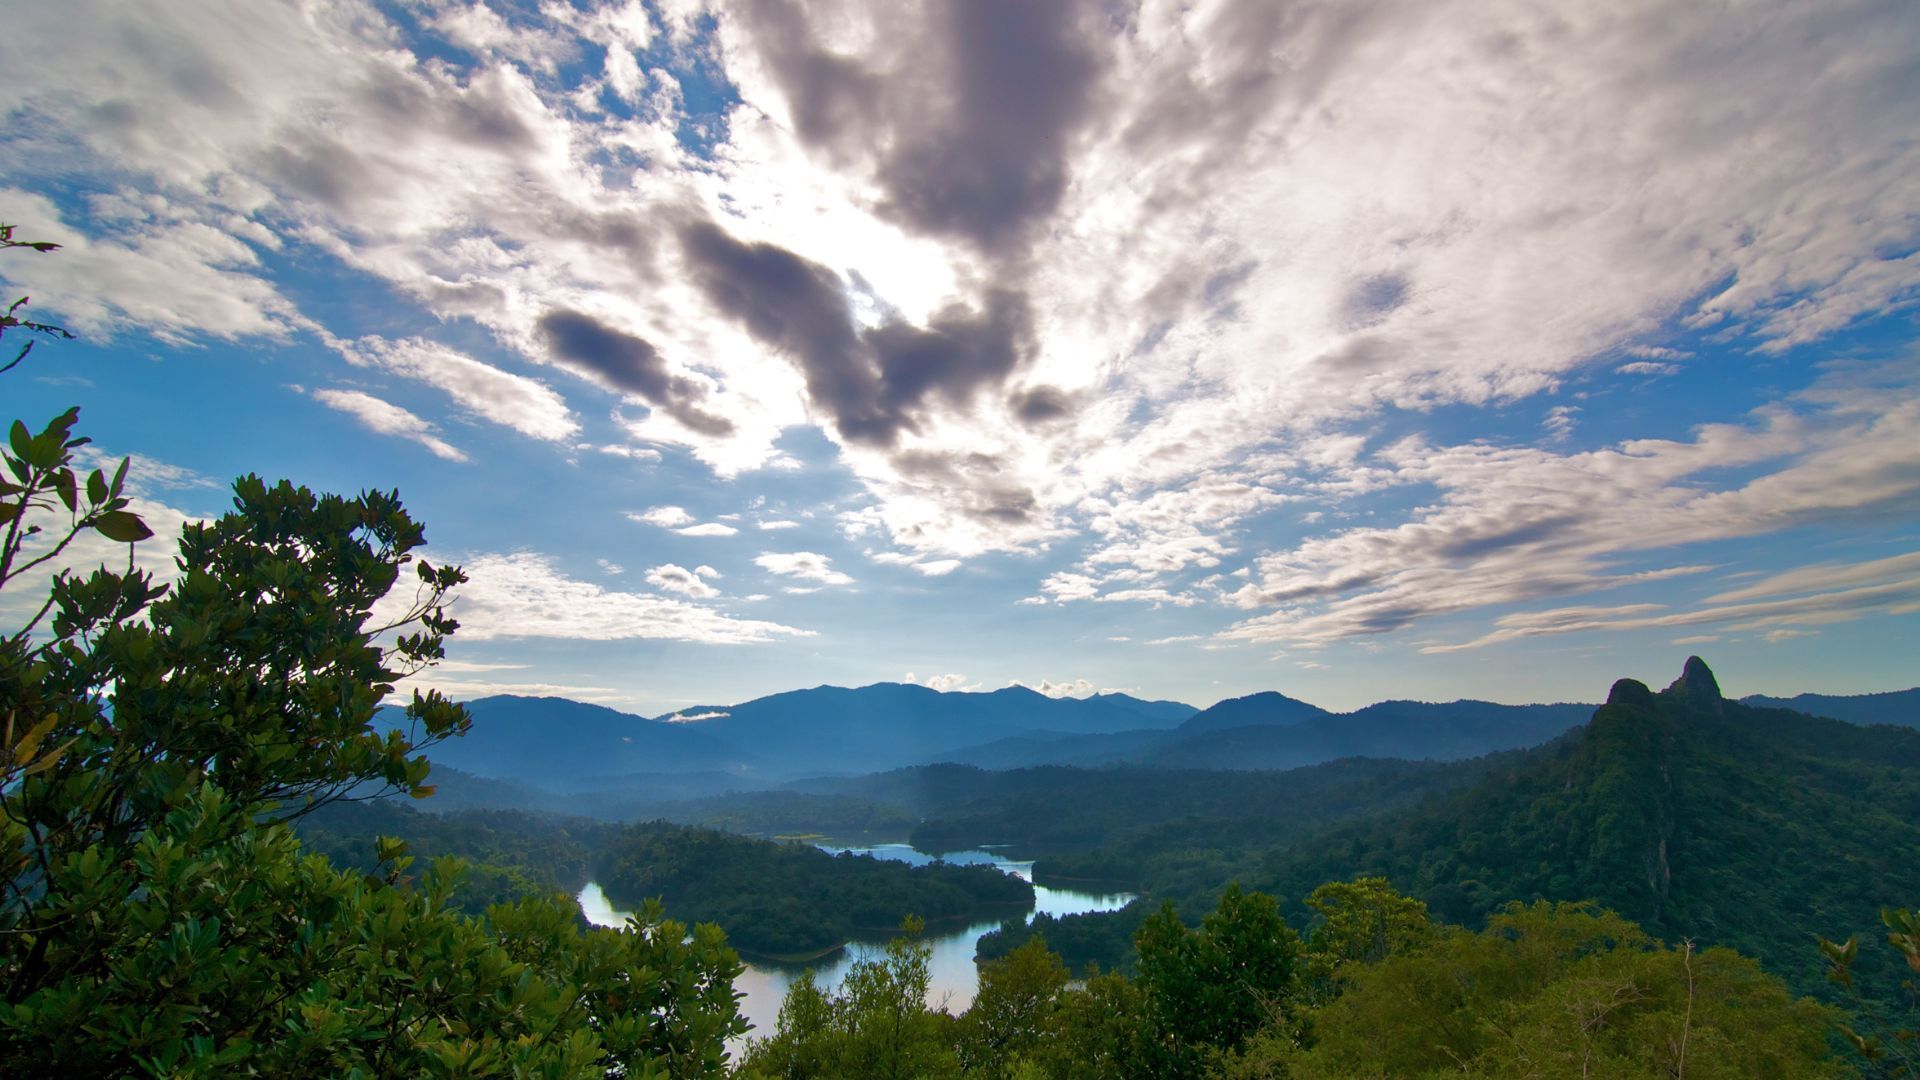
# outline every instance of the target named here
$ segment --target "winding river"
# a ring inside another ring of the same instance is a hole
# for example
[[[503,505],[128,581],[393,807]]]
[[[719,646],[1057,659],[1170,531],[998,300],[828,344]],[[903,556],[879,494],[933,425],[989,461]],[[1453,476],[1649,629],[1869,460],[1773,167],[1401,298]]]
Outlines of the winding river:
[[[932,950],[928,1006],[958,1014],[971,1004],[979,983],[974,960],[978,939],[999,926],[999,920],[989,920],[926,938]],[[807,965],[785,965],[752,960],[734,985],[742,993],[741,1012],[753,1025],[755,1035],[772,1033],[786,990]],[[1081,892],[1035,885],[1035,906],[1028,918],[1041,911],[1057,916],[1118,909],[1134,898],[1133,894]],[[854,962],[879,953],[884,941],[855,942],[848,949],[812,966],[822,987],[836,987]],[[597,882],[589,882],[577,896],[586,919],[597,926],[624,926],[628,913],[614,910]],[[1033,863],[1008,859],[990,851],[975,850],[942,854],[939,858],[950,863],[990,865],[1031,883]],[[917,865],[929,864],[934,858],[903,843],[859,847],[819,845],[830,853],[850,852]]]

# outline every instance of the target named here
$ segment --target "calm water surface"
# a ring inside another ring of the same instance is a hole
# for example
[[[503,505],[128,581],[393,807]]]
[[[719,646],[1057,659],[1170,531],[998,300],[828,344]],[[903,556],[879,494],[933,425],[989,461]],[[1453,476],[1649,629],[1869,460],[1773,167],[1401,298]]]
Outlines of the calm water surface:
[[[998,927],[999,920],[989,920],[927,936],[932,952],[928,1006],[958,1014],[970,1005],[977,990],[978,977],[974,959],[979,938]],[[755,1036],[772,1033],[784,994],[806,965],[789,965],[748,961],[745,972],[735,981],[735,988],[744,994],[740,1012],[753,1024]],[[1133,894],[1081,892],[1035,885],[1035,909],[1027,915],[1029,922],[1037,911],[1059,916],[1089,912],[1116,910],[1134,898]],[[854,943],[846,950],[812,966],[822,987],[836,987],[855,961],[881,954],[885,939]],[[577,897],[587,920],[597,926],[623,926],[628,913],[613,909],[597,882],[589,882]],[[939,858],[949,863],[990,865],[1031,883],[1032,862],[1008,859],[993,852],[976,850],[944,854]],[[834,855],[844,851],[921,866],[935,859],[903,843],[860,847],[820,846]]]

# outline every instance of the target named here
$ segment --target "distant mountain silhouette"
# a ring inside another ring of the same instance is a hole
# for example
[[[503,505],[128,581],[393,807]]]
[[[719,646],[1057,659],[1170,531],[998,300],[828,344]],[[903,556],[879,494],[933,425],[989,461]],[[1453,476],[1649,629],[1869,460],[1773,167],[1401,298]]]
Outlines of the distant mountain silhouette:
[[[982,693],[942,692],[911,684],[883,683],[855,689],[826,686],[777,694],[722,709],[705,710],[716,715],[697,722],[697,728],[752,752],[765,767],[796,775],[806,772],[856,774],[942,759],[942,752],[960,746],[1031,733],[1100,734],[1152,726],[1170,727],[1193,714],[1191,707],[1139,701],[1119,694],[1085,698],[1052,698],[1021,686]]]
[[[1264,770],[1289,769],[1355,756],[1444,761],[1539,745],[1586,721],[1595,706],[1586,704],[1507,705],[1467,700],[1444,703],[1388,701],[1338,715],[1274,692],[1230,700],[1198,714],[1174,731],[1132,731],[1096,736],[1016,737],[956,750],[942,759],[987,768],[1016,768],[1052,765],[1095,767],[1121,763],[1192,769]]]
[[[777,694],[730,706],[694,706],[653,719],[560,698],[490,697],[468,702],[474,730],[431,750],[430,759],[478,777],[512,780],[553,790],[609,790],[653,785],[643,774],[714,773],[730,776],[743,790],[805,775],[865,773],[939,760],[952,748],[1005,738],[1108,734],[1131,729],[1173,727],[1196,713],[1193,706],[1106,693],[1083,699],[1050,697],[1020,686],[982,693],[942,692],[911,684],[883,683],[860,688],[820,687]],[[698,793],[711,794],[715,785],[706,782]]]
[[[1211,731],[1260,725],[1289,726],[1332,716],[1327,710],[1273,691],[1266,691],[1242,697],[1224,700],[1200,712],[1181,724],[1181,730],[1191,732]]]
[[[742,772],[749,759],[728,742],[688,724],[668,724],[604,707],[561,698],[497,696],[467,702],[473,725],[467,736],[448,740],[428,751],[429,760],[477,777],[514,781],[552,790],[573,790],[586,778],[638,772]]]
[[[1920,727],[1920,688],[1872,694],[1840,696],[1806,693],[1790,698],[1751,695],[1741,699],[1741,703],[1760,707],[1783,708],[1858,724],[1889,724],[1907,727]]]

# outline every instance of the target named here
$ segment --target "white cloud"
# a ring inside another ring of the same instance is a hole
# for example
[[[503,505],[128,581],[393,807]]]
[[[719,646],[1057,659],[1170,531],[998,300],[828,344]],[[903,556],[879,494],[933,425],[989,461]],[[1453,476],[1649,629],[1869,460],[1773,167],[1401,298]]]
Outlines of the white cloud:
[[[1920,395],[1914,394],[1913,374],[1895,365],[1877,368],[1840,367],[1793,402],[1764,408],[1747,425],[1704,424],[1689,441],[1640,440],[1576,455],[1479,443],[1443,448],[1405,441],[1380,454],[1404,480],[1432,485],[1440,494],[1400,525],[1353,527],[1260,557],[1258,578],[1230,595],[1242,607],[1275,609],[1232,626],[1225,636],[1254,641],[1321,641],[1388,633],[1437,615],[1490,608],[1702,573],[1712,567],[1651,556],[1684,545],[1756,535],[1803,524],[1877,520],[1920,503]],[[1502,617],[1502,631],[1474,644],[1601,623],[1626,626],[1616,618],[1587,619],[1579,608],[1556,612]],[[1743,469],[1748,478],[1721,488],[1710,480]],[[1676,625],[1634,620],[1633,626]],[[1651,565],[1627,569],[1630,559]]]
[[[736,8],[717,20],[715,43],[690,43],[702,6],[546,8],[509,21],[482,5],[431,5],[418,15],[478,61],[411,44],[401,21],[362,3],[69,2],[19,6],[0,45],[0,109],[16,132],[16,188],[0,194],[6,218],[69,245],[60,258],[31,260],[36,299],[87,329],[147,328],[167,340],[290,338],[319,329],[282,293],[272,249],[324,257],[397,293],[449,327],[474,325],[530,364],[559,363],[536,328],[555,309],[583,312],[624,335],[627,370],[566,368],[618,404],[635,445],[681,447],[723,477],[800,463],[775,447],[788,428],[818,426],[873,502],[855,522],[930,565],[1095,533],[1086,559],[1040,586],[1044,597],[1177,603],[1203,597],[1176,579],[1245,552],[1262,570],[1238,602],[1276,612],[1235,632],[1316,638],[1390,630],[1433,614],[1538,600],[1637,579],[1616,554],[1777,530],[1822,514],[1883,521],[1911,496],[1896,449],[1912,387],[1876,406],[1893,435],[1864,413],[1814,432],[1762,431],[1739,466],[1799,455],[1776,475],[1700,496],[1720,436],[1571,457],[1488,447],[1411,447],[1362,465],[1367,422],[1385,410],[1510,405],[1628,355],[1623,374],[1670,374],[1684,350],[1648,343],[1676,322],[1774,357],[1911,300],[1920,272],[1910,230],[1920,182],[1909,100],[1920,21],[1896,5],[1780,4],[1756,12],[1631,0],[1548,17],[1529,4],[1388,0],[1355,6],[1148,5],[1126,20],[1078,25],[1097,81],[1066,111],[1085,110],[999,172],[991,153],[1047,110],[997,116],[989,139],[965,125],[964,64],[934,5],[842,5],[809,21],[806,43]],[[830,389],[797,370],[794,351],[705,287],[675,228],[704,218],[819,267],[863,332],[894,318],[915,333],[986,310],[991,286],[1026,297],[1028,317],[1013,359],[980,381],[931,392],[890,443],[863,441],[835,426]],[[922,216],[887,187],[912,152],[962,151],[996,193],[1043,196],[1033,218],[992,243]],[[391,370],[438,385],[468,411],[540,439],[578,423],[550,387],[423,341]],[[1250,536],[1257,515],[1304,488],[1335,502],[1392,483],[1442,492],[1410,515],[1301,543]],[[661,42],[710,58],[741,98],[704,158],[678,138],[696,122],[666,76],[639,69],[635,51]],[[825,50],[866,86],[861,106],[811,117],[780,80],[796,43]],[[368,395],[321,390],[362,422],[460,457],[428,424]],[[26,188],[54,181],[100,194],[67,216]],[[1544,485],[1546,509],[1530,508],[1507,468]],[[1581,490],[1600,491],[1600,509],[1565,505]],[[568,56],[604,57],[583,75],[561,63]]]
[[[1546,431],[1548,439],[1554,442],[1564,442],[1569,439],[1576,425],[1575,415],[1581,411],[1578,406],[1559,405],[1550,408],[1542,422],[1542,427]]]
[[[902,678],[905,683],[923,685],[941,693],[973,690],[978,688],[963,675],[954,673],[927,676],[924,680],[918,679],[914,672],[909,672]]]
[[[464,679],[447,674],[443,665],[437,665],[410,678],[396,681],[393,701],[406,700],[414,690],[437,690],[456,701],[471,701],[485,697],[504,695],[528,697],[561,697],[573,700],[609,705],[623,704],[630,700],[629,693],[620,689],[600,686],[547,682],[504,682]]]
[[[1056,682],[1044,679],[1029,688],[1051,698],[1085,698],[1097,693],[1096,685],[1083,677],[1067,682]],[[1029,685],[1015,680],[1011,685],[1018,686]]]
[[[223,482],[189,468],[137,453],[115,454],[95,444],[79,447],[74,452],[75,468],[89,471],[98,469],[111,478],[123,459],[128,463],[124,490],[130,494],[141,494],[156,489],[181,491],[224,488]]]
[[[680,528],[672,530],[683,536],[713,538],[734,536],[740,531],[735,527],[716,522],[710,522]]]
[[[313,390],[310,396],[328,407],[352,416],[368,429],[376,433],[404,438],[419,443],[437,456],[450,461],[463,462],[468,459],[466,454],[436,435],[434,425],[409,411],[360,391],[342,390]]]
[[[11,263],[0,274],[6,281],[30,280],[37,311],[57,314],[70,329],[98,337],[137,327],[175,344],[206,337],[231,340],[252,337],[282,339],[310,324],[260,271],[259,258],[250,245],[197,213],[155,194],[142,217],[111,236],[91,235],[67,223],[52,202],[43,196],[15,188],[0,188],[0,221],[17,226],[16,238],[61,243],[58,255]],[[16,57],[7,59],[7,71],[21,71]],[[0,102],[10,96],[0,89]]]
[[[1677,374],[1680,369],[1677,364],[1651,361],[1637,361],[1617,366],[1615,370],[1619,374],[1662,376]]]
[[[397,341],[375,337],[364,337],[351,342],[335,342],[335,348],[352,364],[377,368],[431,385],[448,394],[456,403],[480,417],[540,440],[562,441],[572,438],[580,429],[560,395],[543,383],[490,366],[449,348],[416,337]]]
[[[687,596],[696,599],[709,599],[719,595],[719,591],[703,581],[698,573],[673,564],[666,564],[650,569],[645,576],[646,581],[657,588]]]
[[[661,506],[651,508],[643,512],[629,512],[625,515],[631,520],[664,528],[675,528],[693,523],[696,519],[680,506]]]
[[[795,528],[799,527],[800,523],[788,520],[772,520],[757,522],[757,528],[763,531],[774,531]]]
[[[760,567],[772,573],[835,586],[852,584],[853,578],[831,568],[828,556],[812,552],[774,553],[769,552],[757,556],[754,561]]]
[[[590,448],[601,454],[637,461],[656,462],[661,460],[661,454],[655,450],[643,448],[635,448],[619,444],[608,444]]]
[[[544,556],[525,552],[510,554],[481,554],[461,561],[470,580],[456,591],[453,612],[461,623],[460,638],[471,641],[524,638],[549,638],[604,641],[638,639],[677,640],[712,644],[762,643],[792,636],[811,636],[812,632],[766,621],[738,619],[706,607],[642,593],[614,591],[566,576]]]

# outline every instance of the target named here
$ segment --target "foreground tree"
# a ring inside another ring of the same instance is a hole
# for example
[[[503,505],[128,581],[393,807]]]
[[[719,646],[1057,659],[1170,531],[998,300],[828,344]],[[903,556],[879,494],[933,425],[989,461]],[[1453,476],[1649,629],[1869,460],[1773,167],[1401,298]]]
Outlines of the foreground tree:
[[[857,1077],[879,1080],[928,1080],[961,1075],[961,1065],[954,1048],[954,1019],[943,1011],[930,1010],[924,1002],[931,982],[931,948],[919,939],[925,924],[909,917],[901,935],[890,941],[880,955],[853,963],[837,989],[821,989],[809,971],[787,991],[774,1033],[751,1044],[740,1069],[746,1076],[804,1080]]]
[[[1446,927],[1423,947],[1350,967],[1343,975],[1343,992],[1311,1018],[1315,1043],[1310,1050],[1270,1036],[1257,1041],[1224,1075],[1242,1077],[1414,1077],[1447,1075],[1612,1077],[1634,1080],[1844,1076],[1848,1070],[1831,1059],[1825,1036],[1831,1012],[1808,999],[1795,999],[1754,961],[1727,950],[1664,947],[1627,920],[1580,905],[1540,903],[1495,915],[1481,934]]]
[[[1840,1034],[1862,1062],[1869,1076],[1907,1079],[1920,1077],[1920,981],[1920,909],[1887,909],[1880,912],[1886,939],[1906,969],[1901,975],[1899,996],[1884,993],[1870,997],[1862,994],[1857,983],[1858,939],[1851,937],[1841,944],[1820,937],[1818,945],[1828,964],[1828,978],[1851,997],[1857,1014],[1852,1022],[1839,1027]]]
[[[449,901],[460,867],[442,861],[411,886],[403,844],[382,842],[379,874],[350,874],[303,850],[284,822],[330,801],[389,793],[431,794],[423,749],[467,729],[465,710],[434,693],[415,694],[394,730],[374,721],[398,680],[435,661],[456,625],[444,609],[460,570],[413,561],[424,534],[391,492],[344,498],[247,477],[235,483],[234,510],[216,522],[189,526],[181,540],[176,582],[165,588],[137,569],[59,576],[0,641],[0,856],[7,884],[0,901],[0,1075],[711,1075],[725,1069],[724,1039],[743,1030],[730,982],[742,968],[717,929],[672,923],[652,904],[627,931],[582,931],[577,911],[563,896],[492,908],[480,919],[459,915]],[[126,469],[78,475],[75,409],[33,432],[16,420],[0,462],[0,587],[16,593],[30,570],[51,568],[85,531],[128,543],[150,535],[123,493]],[[414,595],[388,620],[372,617],[411,568]],[[5,330],[52,331],[18,317],[24,300],[9,307]]]

